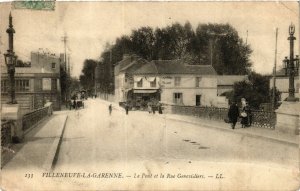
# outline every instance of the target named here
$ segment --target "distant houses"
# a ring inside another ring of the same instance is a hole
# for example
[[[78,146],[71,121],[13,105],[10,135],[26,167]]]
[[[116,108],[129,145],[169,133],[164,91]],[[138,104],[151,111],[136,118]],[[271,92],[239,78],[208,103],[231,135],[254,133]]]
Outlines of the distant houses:
[[[227,91],[233,90],[233,83],[247,79],[247,76],[219,76],[211,65],[192,65],[182,60],[158,60],[148,61],[133,55],[125,55],[121,61],[116,64],[114,72],[115,76],[115,102],[129,102],[134,106],[141,107],[145,107],[149,102],[153,103],[160,101],[161,103],[178,105],[199,106],[228,107],[228,102],[224,96],[222,98],[221,94]]]
[[[61,106],[61,100],[60,77],[60,66],[63,66],[63,54],[58,57],[53,54],[47,54],[36,52],[31,52],[31,65],[28,67],[15,67],[15,81],[16,99],[21,108],[24,113],[43,107],[46,102],[49,101],[53,102],[53,108],[56,110],[60,110]],[[6,66],[1,66],[1,104],[8,102],[9,98],[9,83]]]

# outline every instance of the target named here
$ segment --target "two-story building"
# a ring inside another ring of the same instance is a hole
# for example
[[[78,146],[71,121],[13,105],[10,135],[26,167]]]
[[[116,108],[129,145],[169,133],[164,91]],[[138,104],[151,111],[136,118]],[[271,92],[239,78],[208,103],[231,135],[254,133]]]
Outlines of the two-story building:
[[[115,85],[114,83],[115,91],[115,101],[118,102],[123,102],[133,98],[133,89],[134,85],[133,72],[139,68],[147,63],[149,63],[144,59],[137,57],[139,56],[133,55],[129,55],[125,54],[120,62],[117,63],[114,69],[114,73]]]
[[[60,110],[61,104],[60,76],[60,66],[62,63],[63,58],[57,57],[55,55],[45,54],[37,52],[31,52],[31,67],[15,67],[15,82],[16,100],[20,106],[23,113],[25,113],[35,109],[43,107],[46,102],[49,101],[53,102],[53,108],[56,110]],[[9,98],[8,92],[9,90],[9,84],[6,66],[1,66],[1,104],[8,102]]]
[[[217,76],[214,68],[210,65],[190,65],[180,60],[155,60],[147,63],[135,71],[133,72],[134,76],[134,84],[133,93],[135,98],[146,100],[157,99],[163,103],[183,105],[210,106],[217,106]]]

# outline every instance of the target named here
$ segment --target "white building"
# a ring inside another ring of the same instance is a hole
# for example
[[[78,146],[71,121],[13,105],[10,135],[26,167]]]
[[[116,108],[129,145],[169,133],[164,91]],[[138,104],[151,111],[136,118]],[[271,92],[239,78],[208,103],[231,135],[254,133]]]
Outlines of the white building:
[[[134,97],[139,97],[145,101],[152,99],[159,99],[162,103],[194,106],[217,106],[217,76],[213,67],[209,65],[190,65],[179,60],[156,60],[148,63],[133,72],[134,78],[134,90],[133,88]]]

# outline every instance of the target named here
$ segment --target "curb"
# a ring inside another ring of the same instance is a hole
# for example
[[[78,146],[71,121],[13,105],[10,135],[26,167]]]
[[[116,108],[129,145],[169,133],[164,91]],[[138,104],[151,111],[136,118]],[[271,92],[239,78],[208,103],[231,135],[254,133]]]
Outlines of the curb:
[[[53,117],[53,114],[51,115],[49,117],[49,115],[46,117],[42,119],[32,126],[26,130],[24,132],[24,136],[27,134],[36,127],[46,121],[52,118],[50,117]]]
[[[253,134],[245,132],[235,131],[231,129],[221,128],[213,125],[209,125],[204,123],[205,124],[201,124],[201,126],[205,127],[206,128],[212,128],[220,130],[227,132],[229,132],[237,134],[245,135],[249,137],[263,139],[271,140],[270,141],[287,145],[291,146],[298,147],[298,143],[291,142],[284,140],[277,139],[275,138],[269,137],[258,135]],[[184,122],[196,125],[200,125],[200,123],[188,121],[184,120],[171,118],[166,116],[166,119],[177,121]]]
[[[56,148],[55,154],[51,164],[51,170],[53,170],[55,166],[58,159],[58,155],[59,155],[60,148],[62,141],[62,140],[64,133],[66,125],[68,119],[68,115],[67,115],[65,120],[61,135],[60,135],[58,144]]]
[[[61,132],[59,137],[55,137],[55,139],[51,147],[47,158],[43,165],[43,168],[49,171],[50,170],[52,170],[57,160],[58,155],[59,151],[60,144],[61,144],[64,131],[66,124],[66,122],[68,118],[68,116],[66,116],[64,122]]]

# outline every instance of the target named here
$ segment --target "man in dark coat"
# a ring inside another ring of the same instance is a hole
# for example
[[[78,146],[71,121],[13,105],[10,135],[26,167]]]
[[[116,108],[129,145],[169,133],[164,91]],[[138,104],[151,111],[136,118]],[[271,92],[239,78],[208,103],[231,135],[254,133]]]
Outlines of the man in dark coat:
[[[239,109],[236,103],[234,102],[233,102],[230,107],[228,112],[228,116],[230,121],[232,124],[232,129],[234,129],[238,119],[239,115]]]

